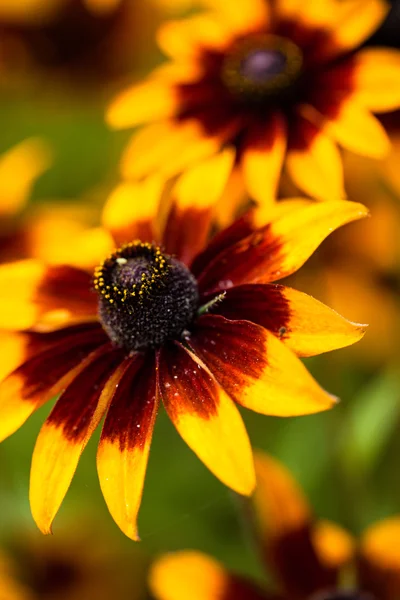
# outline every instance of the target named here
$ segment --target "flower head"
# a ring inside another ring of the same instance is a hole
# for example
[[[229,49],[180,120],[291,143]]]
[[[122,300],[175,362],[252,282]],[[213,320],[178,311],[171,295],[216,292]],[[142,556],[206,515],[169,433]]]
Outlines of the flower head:
[[[400,590],[400,563],[396,540],[400,533],[400,517],[393,517],[372,525],[357,541],[341,527],[329,521],[317,520],[313,514],[302,491],[287,469],[277,461],[262,453],[256,453],[255,460],[257,479],[257,490],[255,496],[255,506],[261,534],[261,547],[267,571],[275,574],[276,586],[268,591],[243,577],[228,572],[217,561],[198,552],[186,551],[163,556],[155,562],[150,573],[150,585],[156,600],[184,600],[192,590],[196,590],[195,600],[228,600],[245,598],[249,600],[373,600],[397,600]]]
[[[337,143],[357,153],[380,158],[388,150],[389,144],[385,131],[371,112],[384,112],[400,106],[399,80],[400,72],[400,55],[396,50],[367,48],[353,52],[378,26],[388,10],[382,0],[351,0],[344,3],[337,0],[294,0],[237,0],[233,2],[206,0],[209,10],[184,20],[168,23],[161,28],[158,39],[162,49],[173,61],[157,69],[149,79],[122,92],[109,107],[107,121],[116,128],[147,124],[132,140],[125,152],[122,165],[123,174],[128,178],[141,178],[158,169],[169,175],[184,169],[187,165],[228,145],[234,148],[236,165],[244,179],[249,196],[262,203],[270,203],[274,197],[283,162],[294,183],[308,194],[320,199],[344,197],[342,165]]]
[[[104,415],[105,419],[98,451],[98,470],[103,493],[113,518],[127,535],[137,540],[136,523],[154,423],[160,401],[183,439],[205,464],[224,483],[243,495],[252,493],[255,481],[251,447],[236,403],[263,414],[286,416],[313,413],[331,408],[336,399],[321,389],[298,359],[351,344],[361,338],[365,327],[349,322],[309,296],[273,282],[297,270],[333,228],[366,215],[364,206],[348,202],[308,203],[280,213],[272,222],[260,226],[253,210],[208,241],[219,172],[227,172],[223,156],[216,156],[182,176],[156,212],[164,186],[158,179],[121,187],[111,196],[104,215],[120,247],[101,259],[93,272],[69,266],[48,266],[32,259],[0,267],[0,326],[10,331],[1,338],[10,373],[0,386],[1,439],[17,430],[35,409],[61,391],[60,397],[38,436],[32,463],[30,499],[34,517],[42,531],[47,532],[70,484],[82,450]],[[129,191],[130,213],[120,213]],[[208,185],[198,186],[199,177],[209,172]]]

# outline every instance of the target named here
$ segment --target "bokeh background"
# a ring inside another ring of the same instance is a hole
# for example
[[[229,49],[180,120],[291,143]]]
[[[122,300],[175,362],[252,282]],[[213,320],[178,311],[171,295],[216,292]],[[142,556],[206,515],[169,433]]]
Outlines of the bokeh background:
[[[374,521],[400,512],[400,371],[399,367],[400,287],[400,113],[384,116],[394,148],[387,160],[380,162],[344,154],[348,196],[371,207],[372,219],[348,226],[327,239],[295,279],[296,287],[321,299],[352,320],[371,323],[365,339],[354,347],[306,361],[309,368],[324,387],[342,399],[334,412],[285,420],[242,411],[253,445],[281,459],[292,471],[308,495],[318,515],[337,521],[356,533]],[[54,228],[54,239],[67,235],[76,214],[89,225],[97,223],[101,207],[118,178],[118,157],[130,133],[108,131],[103,118],[104,108],[115,92],[134,79],[138,80],[162,59],[154,42],[154,31],[163,19],[193,10],[194,2],[167,0],[0,0],[0,154],[27,138],[40,137],[48,144],[52,157],[48,169],[36,180],[27,205],[15,215],[1,217],[0,251],[14,235],[16,252],[25,253],[21,233],[35,221],[39,237],[42,218]],[[259,578],[261,570],[243,531],[239,512],[229,491],[211,475],[178,436],[162,410],[157,421],[139,521],[142,543],[137,545],[124,537],[110,518],[99,489],[95,466],[96,434],[85,451],[70,490],[54,525],[54,537],[45,539],[35,529],[29,512],[28,493],[30,460],[37,433],[51,407],[45,406],[19,431],[0,446],[0,545],[6,555],[16,558],[20,576],[45,598],[67,598],[71,581],[86,582],[82,598],[100,597],[148,598],[145,588],[146,567],[154,556],[165,551],[188,548],[200,549],[220,559],[229,567]],[[393,2],[392,12],[372,42],[400,46],[400,2]],[[43,582],[36,573],[43,572]]]

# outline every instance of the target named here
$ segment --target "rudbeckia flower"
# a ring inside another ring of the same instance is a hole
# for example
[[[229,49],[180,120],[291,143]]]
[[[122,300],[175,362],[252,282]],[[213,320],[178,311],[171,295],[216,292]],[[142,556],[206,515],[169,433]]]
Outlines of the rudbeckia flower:
[[[303,415],[331,408],[336,400],[318,386],[298,357],[309,356],[351,344],[361,338],[365,327],[347,321],[317,301],[297,291],[272,283],[297,270],[328,234],[341,225],[367,215],[363,205],[348,202],[310,203],[281,211],[275,220],[260,225],[253,210],[208,241],[213,208],[229,164],[223,153],[186,172],[159,205],[163,183],[153,178],[141,184],[123,184],[112,196],[103,215],[119,245],[91,271],[69,266],[49,266],[33,259],[0,266],[0,327],[7,330],[0,349],[14,369],[0,385],[0,436],[2,440],[20,427],[33,411],[60,392],[59,399],[40,432],[33,455],[30,494],[33,516],[41,530],[47,534],[75,471],[80,455],[94,430],[105,415],[98,453],[98,471],[103,494],[114,520],[129,537],[138,539],[136,523],[154,424],[160,401],[184,441],[222,482],[240,494],[251,495],[255,482],[251,447],[236,404],[264,414],[282,416]]]
[[[400,562],[398,552],[398,541],[400,533],[400,517],[389,518],[373,525],[365,531],[359,540],[355,540],[347,531],[332,522],[315,518],[301,490],[285,467],[273,459],[261,453],[257,453],[255,459],[257,478],[257,491],[255,495],[255,506],[261,533],[261,545],[266,572],[274,572],[277,586],[267,589],[243,577],[227,571],[219,562],[199,552],[185,551],[162,556],[154,564],[150,573],[150,586],[156,600],[184,600],[189,597],[194,600],[321,600],[397,600],[400,593]]]
[[[270,203],[274,198],[283,163],[296,186],[311,196],[320,199],[344,197],[342,164],[337,144],[357,153],[375,157],[382,157],[389,149],[389,141],[382,126],[372,113],[384,112],[400,106],[400,54],[395,50],[376,48],[356,49],[380,24],[387,12],[387,5],[381,0],[309,0],[305,2],[301,0],[204,0],[210,9],[187,19],[168,23],[161,28],[158,38],[161,48],[172,60],[159,68],[146,80],[120,93],[108,108],[107,121],[114,129],[145,125],[129,143],[122,160],[123,175],[127,178],[140,178],[158,169],[169,175],[184,169],[191,163],[228,145],[234,146],[236,154],[236,164],[243,176],[250,196],[261,203]]]

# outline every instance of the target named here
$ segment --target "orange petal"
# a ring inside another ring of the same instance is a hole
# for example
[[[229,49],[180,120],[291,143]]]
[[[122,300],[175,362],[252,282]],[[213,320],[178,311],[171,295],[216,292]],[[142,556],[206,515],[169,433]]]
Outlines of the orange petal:
[[[350,0],[346,2],[335,2],[335,12],[336,12],[334,20],[331,20],[331,36],[327,39],[326,44],[321,46],[319,50],[321,54],[326,58],[333,58],[339,54],[351,51],[362,44],[381,25],[389,10],[389,4],[384,0]]]
[[[339,144],[355,153],[379,159],[384,157],[390,151],[390,144],[389,139],[383,127],[380,123],[362,104],[358,102],[352,97],[343,102],[332,117],[326,116],[321,117],[321,127],[324,132],[334,138]]]
[[[223,141],[223,137],[216,136],[210,137],[203,132],[200,124],[195,120],[188,120],[182,123],[176,122],[167,122],[157,123],[144,129],[134,136],[125,149],[122,159],[121,167],[123,176],[128,179],[146,177],[156,170],[164,177],[169,177],[175,175],[197,161],[208,157],[218,151]]]
[[[354,89],[353,96],[357,102],[367,107],[374,112],[383,112],[395,110],[400,107],[400,51],[386,48],[366,48],[356,54],[354,58]]]
[[[50,167],[51,159],[51,154],[50,149],[46,143],[39,138],[29,138],[15,146],[4,154],[0,156],[0,216],[11,215],[21,210],[26,201],[37,178]]]
[[[104,226],[111,232],[118,245],[138,239],[150,242],[160,238],[155,231],[155,220],[165,181],[157,175],[140,182],[122,182],[113,190],[104,207],[102,218]]]
[[[203,315],[199,320],[195,331],[189,342],[223,388],[236,402],[252,410],[264,414],[284,417],[309,414],[329,409],[335,404],[335,398],[320,388],[304,366],[290,350],[271,333],[265,329],[248,321],[230,321],[219,315]]]
[[[189,169],[181,176],[171,192],[173,203],[165,228],[163,238],[163,243],[168,253],[175,255],[182,261],[189,264],[193,257],[205,246],[209,235],[214,206],[220,198],[229,178],[233,165],[235,154],[231,147]]]
[[[254,496],[255,505],[260,524],[267,538],[273,538],[282,536],[294,530],[303,528],[311,523],[312,519],[311,511],[306,498],[300,487],[283,464],[262,452],[255,452],[254,456],[257,482],[257,487]]]
[[[337,228],[351,221],[365,217],[368,213],[367,209],[361,204],[344,201],[322,203],[314,203],[301,209],[284,214],[269,225],[257,230],[232,246],[227,248],[214,258],[200,275],[198,279],[200,290],[206,292],[228,289],[235,285],[246,283],[266,283],[286,277],[299,269],[328,235]]]
[[[257,452],[255,456],[257,487],[254,496],[255,509],[264,539],[264,548],[267,560],[271,561],[277,573],[283,588],[290,598],[295,597],[307,597],[316,591],[335,586],[337,573],[332,569],[327,567],[321,563],[315,551],[312,538],[313,526],[313,519],[306,499],[302,491],[287,469],[277,461],[263,453]]]
[[[359,547],[360,561],[360,582],[364,589],[370,591],[379,598],[383,600],[394,600],[399,597],[400,591],[400,554],[399,550],[400,526],[400,517],[397,515],[379,522],[369,527],[362,536]]]
[[[348,564],[354,559],[356,547],[355,539],[342,527],[329,521],[322,520],[315,523],[312,534],[313,542],[317,553],[322,563],[328,567],[339,570]]]
[[[190,354],[177,342],[160,350],[159,365],[159,387],[161,396],[168,414],[178,431],[184,440],[217,478],[237,492],[244,495],[250,495],[254,488],[254,472],[251,446],[241,416],[232,402],[203,366],[198,363],[196,357]]]
[[[351,322],[345,319],[332,309],[308,295],[288,287],[268,284],[264,285],[248,284],[228,289],[222,301],[214,310],[228,319],[235,320],[245,319],[262,326],[272,332],[297,355],[303,357],[316,355],[353,344],[361,339],[365,332],[366,326]]]
[[[60,397],[40,432],[35,447],[32,459],[30,487],[30,501],[33,518],[43,534],[51,534],[51,525],[68,489],[85,446],[105,413],[110,397],[121,377],[122,366],[116,369],[123,359],[123,352],[112,350],[110,346],[100,348],[90,356],[81,370]]]
[[[316,126],[307,120],[299,116],[296,124],[291,133],[286,161],[286,167],[291,178],[296,186],[311,196],[321,200],[340,199],[345,197],[342,161],[340,153],[334,141]]]
[[[158,408],[153,357],[147,359],[137,356],[132,359],[125,370],[118,386],[114,386],[110,407],[103,428],[98,450],[97,465],[101,488],[109,510],[116,523],[130,539],[139,540],[137,528],[137,517],[140,506],[154,424]]]
[[[210,50],[221,50],[229,44],[232,38],[232,33],[224,22],[210,13],[202,13],[189,18],[171,21],[167,22],[160,27],[157,33],[157,40],[158,44],[164,53],[182,62],[195,59],[202,48],[206,48]]]
[[[276,197],[276,193],[286,147],[287,126],[286,120],[281,113],[277,112],[261,126],[258,124],[251,129],[245,139],[242,163],[248,191],[251,197],[259,202],[266,210],[270,209]]]
[[[228,573],[218,561],[199,552],[193,551],[184,551],[162,556],[151,567],[149,577],[149,584],[152,593],[157,600],[209,600],[269,600],[270,595],[262,593],[251,584]]]
[[[212,9],[216,10],[218,14],[218,18],[231,30],[237,34],[247,34],[253,30],[257,30],[269,27],[270,13],[270,9],[268,4],[263,0],[235,0],[235,2],[226,2],[226,0],[203,0]]]
[[[96,304],[96,296],[91,291],[91,279],[89,274],[81,270],[66,266],[47,266],[39,261],[31,259],[0,265],[0,328],[7,329],[25,329],[33,327],[49,330],[64,326],[72,323],[96,318],[97,309]]]
[[[173,87],[157,79],[150,79],[144,82],[134,85],[121,92],[114,100],[109,107],[106,114],[106,120],[109,125],[116,129],[120,129],[137,126],[137,125],[151,121],[155,121],[172,116],[176,111],[179,105],[179,101],[176,92]]]
[[[54,341],[48,345],[44,342],[45,349],[32,357],[6,377],[0,385],[0,440],[4,439],[16,431],[34,411],[64,389],[75,376],[75,369],[80,369],[82,360],[91,352],[109,339],[98,325],[96,328],[88,328],[65,330],[52,334],[48,334]]]

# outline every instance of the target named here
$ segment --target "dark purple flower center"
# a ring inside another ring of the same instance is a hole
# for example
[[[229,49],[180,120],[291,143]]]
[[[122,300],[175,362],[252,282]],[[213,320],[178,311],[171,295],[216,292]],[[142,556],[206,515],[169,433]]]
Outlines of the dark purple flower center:
[[[179,338],[195,317],[199,301],[197,282],[187,267],[179,261],[161,252],[159,247],[146,243],[135,242],[123,246],[106,259],[95,271],[94,286],[99,295],[99,318],[105,330],[115,345],[126,348],[129,352],[143,350],[160,346],[168,339]]]
[[[286,66],[286,56],[280,52],[275,50],[261,49],[249,53],[242,61],[240,68],[241,73],[243,77],[255,83],[254,84],[267,82],[272,78],[284,71]]]
[[[279,36],[272,36],[254,35],[238,42],[233,45],[225,57],[222,68],[221,77],[224,84],[234,96],[243,101],[251,103],[257,103],[282,97],[296,82],[301,73],[302,65],[302,52],[294,43],[287,39]]]

